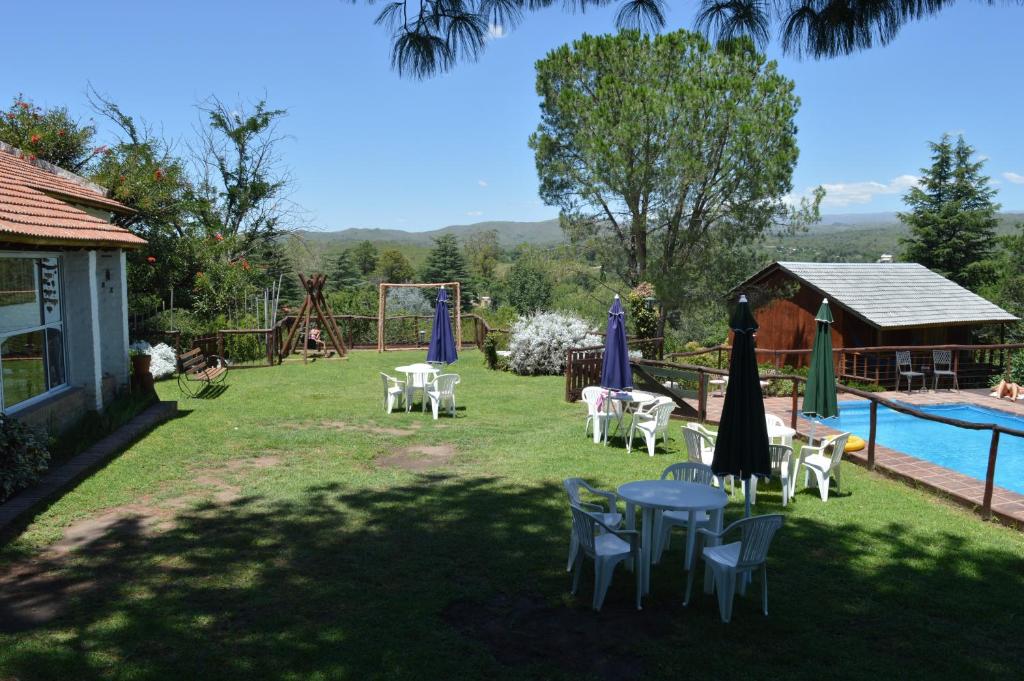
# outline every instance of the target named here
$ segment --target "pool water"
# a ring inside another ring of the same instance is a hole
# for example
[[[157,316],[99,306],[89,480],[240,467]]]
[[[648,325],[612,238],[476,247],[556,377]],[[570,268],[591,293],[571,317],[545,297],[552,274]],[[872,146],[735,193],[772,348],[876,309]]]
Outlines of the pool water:
[[[985,480],[992,431],[968,430],[907,415],[879,405],[877,413],[877,427],[876,442],[880,445],[920,458],[980,480]],[[1001,434],[995,473],[995,485],[1024,494],[1024,438]],[[1001,411],[965,404],[950,404],[935,406],[913,406],[920,411],[949,418],[980,423],[993,423],[1024,431],[1024,419]],[[841,402],[839,417],[820,422],[840,431],[848,431],[868,441],[870,404],[866,402]]]

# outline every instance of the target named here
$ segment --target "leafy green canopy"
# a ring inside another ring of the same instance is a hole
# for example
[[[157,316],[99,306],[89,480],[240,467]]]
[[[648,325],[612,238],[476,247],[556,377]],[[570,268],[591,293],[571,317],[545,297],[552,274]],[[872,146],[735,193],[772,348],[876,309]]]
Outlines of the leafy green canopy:
[[[0,141],[20,150],[30,158],[43,160],[73,172],[82,172],[93,159],[107,150],[105,146],[93,147],[95,128],[92,124],[84,125],[72,118],[65,107],[43,110],[20,95],[15,97],[7,111],[0,114]]]
[[[456,237],[450,234],[445,234],[435,238],[435,244],[428,255],[421,273],[422,282],[431,283],[459,282],[461,286],[461,294],[462,306],[464,310],[469,308],[473,295],[471,281],[466,262]],[[429,292],[425,295],[435,296],[437,292]]]
[[[555,50],[537,63],[537,91],[541,98],[542,121],[529,142],[535,153],[542,200],[561,209],[563,226],[574,243],[596,251],[603,266],[619,274],[631,288],[643,281],[653,282],[665,310],[672,311],[719,299],[751,264],[754,244],[771,229],[815,218],[822,193],[796,212],[785,203],[797,157],[795,116],[799,103],[792,84],[745,39],[713,47],[699,34],[681,31],[652,38],[630,30],[613,36],[588,36]]]
[[[395,249],[388,249],[381,252],[377,267],[377,272],[378,276],[382,282],[397,283],[409,283],[415,278],[415,271],[407,258],[399,251]]]
[[[911,211],[897,215],[911,230],[911,237],[904,240],[904,259],[919,263],[942,274],[965,287],[976,290],[989,278],[989,269],[986,262],[994,252],[998,205],[992,201],[997,191],[989,186],[989,178],[982,174],[983,160],[973,161],[974,149],[960,135],[955,143],[947,133],[937,142],[929,142],[933,161],[931,167],[922,169],[922,177],[919,186],[914,187],[903,197]]]
[[[531,258],[520,258],[511,267],[504,286],[507,300],[519,313],[524,315],[548,309],[552,302],[553,285],[545,267]]]

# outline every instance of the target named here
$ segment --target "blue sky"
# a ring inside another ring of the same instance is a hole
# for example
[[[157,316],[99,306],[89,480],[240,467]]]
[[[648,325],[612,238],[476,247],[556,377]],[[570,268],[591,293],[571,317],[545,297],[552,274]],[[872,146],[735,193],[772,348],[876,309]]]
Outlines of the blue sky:
[[[153,3],[125,0],[78,3],[14,3],[5,9],[5,24],[21,28],[6,33],[0,97],[23,93],[40,105],[67,105],[84,119],[90,116],[84,93],[88,83],[175,138],[184,138],[199,121],[194,104],[212,93],[227,101],[266,98],[291,112],[282,127],[289,137],[281,149],[297,185],[293,198],[320,228],[376,227],[420,230],[483,220],[540,220],[557,214],[539,200],[533,158],[526,141],[539,119],[532,64],[549,50],[582,34],[613,31],[614,6],[577,16],[554,8],[529,15],[521,27],[492,42],[480,62],[463,64],[452,73],[425,81],[402,80],[390,69],[388,32],[372,24],[378,8],[336,0],[235,0]],[[796,195],[822,183],[830,190],[824,209],[828,214],[900,210],[900,197],[928,159],[926,141],[947,132],[962,132],[985,158],[1005,210],[1024,210],[1024,135],[1021,127],[1024,93],[1020,48],[1023,8],[962,3],[931,19],[908,26],[893,45],[845,58],[821,62],[780,59],[781,71],[795,80],[803,104],[798,117],[801,156],[793,181]],[[670,2],[669,28],[691,27],[694,4]]]

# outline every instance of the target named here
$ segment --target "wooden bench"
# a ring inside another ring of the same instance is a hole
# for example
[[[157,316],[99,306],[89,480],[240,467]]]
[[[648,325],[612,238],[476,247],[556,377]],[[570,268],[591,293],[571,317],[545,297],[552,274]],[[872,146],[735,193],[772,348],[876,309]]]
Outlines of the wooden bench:
[[[179,367],[178,382],[180,390],[190,397],[195,397],[208,386],[222,382],[226,377],[228,369],[223,359],[214,355],[204,356],[199,348],[195,348],[178,356]]]

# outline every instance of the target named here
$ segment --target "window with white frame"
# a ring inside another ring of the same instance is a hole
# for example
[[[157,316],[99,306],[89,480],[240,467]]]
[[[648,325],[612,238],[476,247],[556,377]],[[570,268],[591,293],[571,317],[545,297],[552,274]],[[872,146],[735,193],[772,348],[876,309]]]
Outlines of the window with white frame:
[[[25,404],[65,385],[67,380],[62,301],[63,295],[59,257],[13,254],[0,254],[0,410],[6,411]]]

